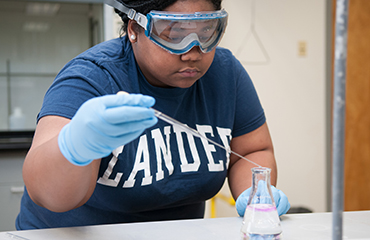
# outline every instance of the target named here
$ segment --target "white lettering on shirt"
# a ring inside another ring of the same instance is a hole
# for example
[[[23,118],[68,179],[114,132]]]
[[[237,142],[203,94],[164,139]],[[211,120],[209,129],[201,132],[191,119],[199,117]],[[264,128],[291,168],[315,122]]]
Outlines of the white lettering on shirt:
[[[139,171],[144,171],[144,177],[142,180],[141,186],[143,186],[148,185],[152,183],[152,177],[150,171],[149,152],[148,150],[147,137],[146,135],[142,135],[139,140],[136,156],[133,168],[129,177],[124,183],[123,188],[129,188],[134,186],[136,180],[135,179],[136,176]],[[140,160],[143,159],[143,161]]]
[[[217,131],[224,146],[227,150],[227,151],[225,150],[226,157],[227,161],[226,164],[226,168],[227,170],[229,165],[230,159],[230,150],[229,141],[231,141],[232,138],[231,133],[231,129],[216,127]],[[229,140],[228,139],[229,136]]]
[[[174,131],[176,135],[176,137],[181,165],[181,172],[194,172],[198,171],[200,164],[200,160],[199,156],[194,139],[193,135],[183,130],[182,128],[175,125],[174,127]],[[189,163],[189,161],[187,160],[185,152],[183,139],[182,134],[182,133],[186,132],[188,142],[193,159],[193,163]]]
[[[201,164],[198,149],[202,146],[208,161],[207,167],[209,172],[215,172],[224,171],[225,167],[227,170],[230,160],[230,152],[219,148],[202,138],[200,138],[202,145],[197,145],[196,145],[194,136],[190,133],[177,126],[172,126],[176,139],[178,149],[179,157],[181,163],[180,168],[182,173],[189,172],[197,172]],[[159,129],[152,129],[151,134],[155,150],[156,162],[157,169],[156,176],[156,182],[165,178],[165,173],[163,166],[167,167],[168,176],[173,175],[174,169],[170,145],[171,130],[171,126],[165,126],[162,133]],[[139,139],[134,162],[132,169],[128,177],[123,184],[122,188],[132,188],[135,184],[138,172],[143,171],[143,176],[141,180],[141,186],[151,185],[153,178],[151,173],[148,140],[147,135],[142,135]],[[124,146],[121,146],[113,151],[113,155],[103,176],[99,178],[97,182],[106,186],[117,187],[124,173],[117,172],[116,176],[111,176],[118,160],[118,155],[123,152]],[[230,149],[229,143],[232,137],[230,129],[217,127],[217,133],[223,145],[226,149]],[[208,125],[196,125],[197,129],[199,133],[205,136],[209,135],[214,138],[213,128]],[[216,151],[225,151],[226,161],[225,165],[223,160],[219,160],[215,162],[213,155]],[[189,150],[190,149],[192,160],[187,159],[183,140],[187,140]]]
[[[151,131],[152,137],[154,139],[155,151],[156,151],[157,167],[156,180],[158,181],[163,179],[164,177],[164,172],[162,168],[162,153],[164,159],[165,165],[170,175],[173,173],[174,169],[172,162],[170,147],[170,135],[171,127],[167,125],[164,129],[164,133],[166,137],[166,145],[164,142],[163,137],[159,129],[155,129]]]
[[[216,152],[215,146],[209,143],[206,139],[202,138],[201,139],[202,143],[204,147],[205,151],[208,161],[208,168],[210,172],[224,171],[223,161],[219,159],[219,163],[215,163],[214,159],[212,155],[212,152]],[[198,132],[204,136],[206,136],[206,133],[209,133],[212,137],[214,136],[213,131],[211,126],[207,125],[197,125],[197,128]]]
[[[121,146],[114,150],[113,151],[113,156],[109,163],[107,168],[102,177],[99,178],[97,182],[104,185],[115,187],[117,187],[122,176],[122,173],[117,173],[116,177],[113,179],[109,179],[109,178],[112,173],[113,169],[117,162],[119,153],[122,153],[124,146]]]

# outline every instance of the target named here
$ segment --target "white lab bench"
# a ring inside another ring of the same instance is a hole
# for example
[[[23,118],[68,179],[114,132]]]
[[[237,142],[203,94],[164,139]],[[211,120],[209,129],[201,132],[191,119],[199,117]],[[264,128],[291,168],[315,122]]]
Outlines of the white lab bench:
[[[240,240],[240,229],[242,222],[242,218],[236,217],[230,218],[220,218],[191,220],[152,222],[125,224],[103,225],[81,227],[20,231],[0,232],[0,240],[51,240],[75,240],[79,239],[98,240],[130,239],[131,240],[151,240],[155,239],[166,240],[202,240],[206,239],[219,240]],[[311,213],[309,214],[292,214],[281,216],[281,222],[283,230],[283,240],[331,240],[332,228],[332,213]],[[343,212],[343,239],[370,240],[370,211]]]

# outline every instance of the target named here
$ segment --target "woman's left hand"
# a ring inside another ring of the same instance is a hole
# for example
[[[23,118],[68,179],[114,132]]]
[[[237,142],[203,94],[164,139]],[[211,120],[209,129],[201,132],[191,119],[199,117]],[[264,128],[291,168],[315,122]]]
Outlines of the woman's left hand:
[[[287,197],[282,191],[277,189],[273,186],[271,186],[271,188],[273,196],[279,216],[280,216],[286,213],[290,208],[290,204]],[[244,216],[244,215],[250,194],[252,188],[250,187],[242,193],[240,195],[237,199],[235,204],[237,211],[240,216]]]

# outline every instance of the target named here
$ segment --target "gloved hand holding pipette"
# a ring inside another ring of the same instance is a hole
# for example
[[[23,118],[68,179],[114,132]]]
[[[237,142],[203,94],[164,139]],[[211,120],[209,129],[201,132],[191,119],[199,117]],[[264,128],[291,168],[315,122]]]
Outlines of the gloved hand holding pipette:
[[[72,163],[76,165],[86,165],[96,159],[109,155],[114,149],[131,141],[138,137],[145,129],[155,124],[157,120],[152,109],[148,109],[155,104],[154,98],[138,94],[125,94],[121,95],[108,95],[91,99],[83,104],[72,119],[62,130],[59,135],[58,140],[59,147],[63,155]]]
[[[286,195],[280,190],[271,185],[271,189],[275,203],[279,216],[280,216],[286,213],[290,208],[290,204]],[[240,194],[240,195],[237,199],[235,204],[237,211],[240,216],[243,216],[247,205],[252,188],[253,187],[250,187]]]

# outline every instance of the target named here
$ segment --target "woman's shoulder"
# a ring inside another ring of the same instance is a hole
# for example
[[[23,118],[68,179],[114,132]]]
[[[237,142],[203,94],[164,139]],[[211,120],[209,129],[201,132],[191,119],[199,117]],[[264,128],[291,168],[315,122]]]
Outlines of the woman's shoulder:
[[[94,61],[96,62],[101,61],[108,61],[121,60],[125,58],[125,56],[131,52],[131,49],[124,37],[120,37],[122,38],[117,38],[110,40],[105,41],[94,46],[82,53],[77,56],[76,59],[82,59]]]
[[[236,58],[230,50],[222,47],[217,47],[215,53],[214,59],[211,66],[209,70],[218,72],[222,69],[222,72],[226,74],[239,73],[240,71],[244,71],[244,68],[237,58]]]
[[[232,64],[234,66],[236,65],[240,65],[239,61],[237,59],[230,50],[222,47],[217,47],[215,53],[215,55],[213,63],[215,64],[219,64],[223,66],[230,66],[230,68]]]
[[[104,76],[108,71],[110,74],[114,74],[114,72],[119,72],[122,76],[122,71],[126,71],[124,70],[127,69],[121,66],[129,65],[131,66],[130,62],[135,61],[133,55],[131,44],[127,44],[124,37],[110,40],[100,43],[94,46],[82,53],[77,56],[67,63],[61,70],[58,75],[59,77],[61,76],[68,77],[75,74],[79,75],[81,74],[88,75],[96,79],[99,74]],[[97,75],[94,77],[92,76]]]

